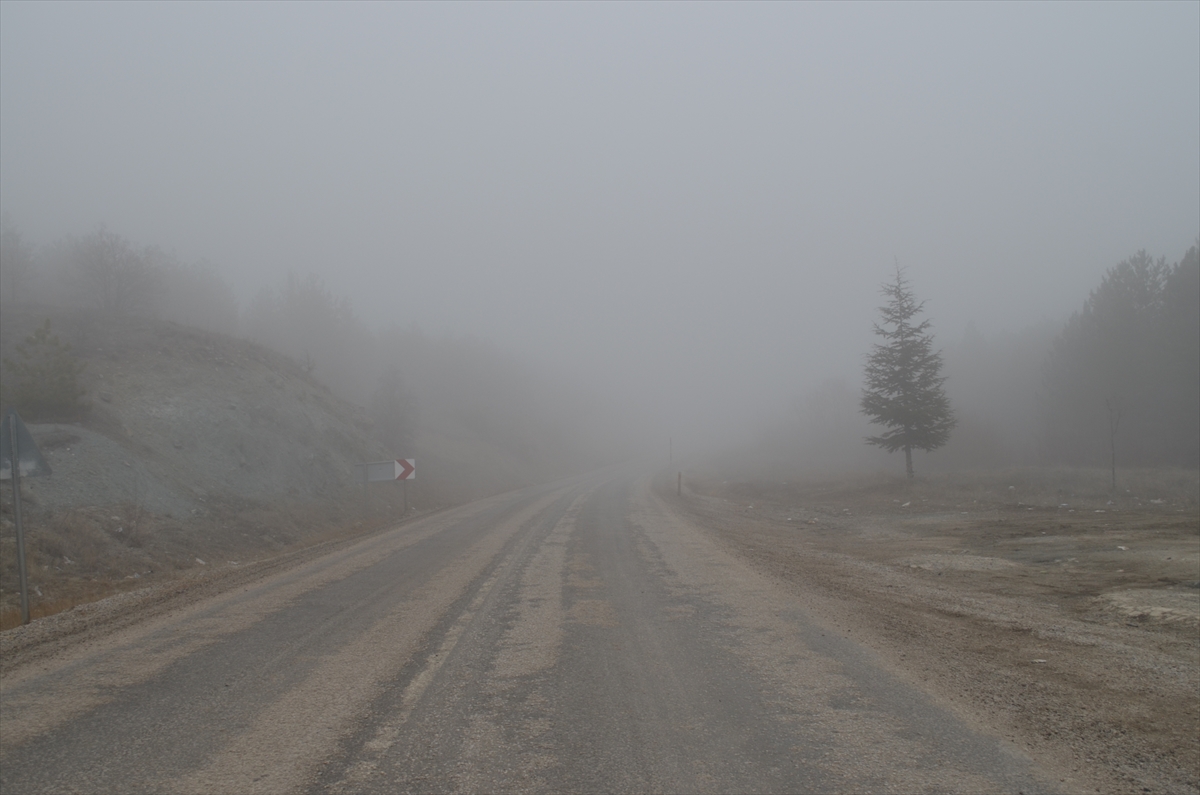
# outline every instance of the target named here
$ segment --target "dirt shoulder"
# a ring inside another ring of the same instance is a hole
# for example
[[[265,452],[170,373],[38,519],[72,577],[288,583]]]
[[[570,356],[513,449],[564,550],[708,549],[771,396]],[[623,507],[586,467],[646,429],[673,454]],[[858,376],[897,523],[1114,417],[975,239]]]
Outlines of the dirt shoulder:
[[[141,587],[120,588],[117,582],[97,582],[90,593],[107,595],[39,618],[26,625],[15,625],[0,634],[0,674],[7,674],[42,660],[53,658],[68,649],[81,647],[93,640],[111,636],[121,630],[227,592],[249,586],[266,578],[295,568],[401,526],[439,512],[413,513],[407,520],[374,519],[347,523],[305,540],[282,553],[244,562],[230,561],[147,578]],[[5,617],[15,624],[11,609]]]
[[[1092,484],[1056,474],[1026,472],[905,482],[881,479],[819,483],[735,482],[693,476],[681,499],[664,479],[660,494],[731,550],[808,597],[824,619],[871,648],[897,670],[968,718],[1017,744],[1058,775],[1068,790],[1116,792],[1200,792],[1200,513],[1193,492],[1194,473],[1145,474],[1140,485],[1115,499]]]

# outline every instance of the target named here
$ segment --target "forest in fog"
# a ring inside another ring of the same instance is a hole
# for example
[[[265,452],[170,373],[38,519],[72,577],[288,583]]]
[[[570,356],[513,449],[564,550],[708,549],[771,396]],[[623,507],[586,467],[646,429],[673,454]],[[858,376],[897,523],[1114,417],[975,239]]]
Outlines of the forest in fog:
[[[1115,449],[1118,466],[1200,466],[1200,262],[1194,245],[1176,262],[1139,252],[1109,267],[1090,294],[1081,297],[1079,309],[1061,321],[1046,320],[1017,331],[986,337],[970,321],[961,336],[936,335],[944,356],[945,389],[958,422],[946,447],[928,455],[926,466],[935,470],[1030,465],[1110,466]],[[859,384],[832,378],[795,400],[793,416],[775,423],[760,441],[770,463],[810,470],[870,470],[888,467],[886,453],[857,444],[872,431],[859,410]]]
[[[345,399],[368,408],[378,440],[399,456],[412,449],[420,424],[461,426],[521,460],[566,465],[593,465],[643,453],[630,431],[645,426],[635,417],[599,404],[582,384],[476,337],[430,336],[401,318],[382,329],[360,320],[349,297],[337,294],[318,274],[290,275],[280,284],[265,286],[243,307],[213,264],[183,262],[159,248],[138,244],[104,228],[35,246],[6,218],[0,250],[2,300],[157,318],[256,341],[288,356]],[[1107,465],[1114,450],[1121,465],[1200,467],[1200,263],[1195,245],[1174,263],[1141,251],[1113,265],[1070,317],[987,338],[970,322],[961,337],[938,336],[945,357],[945,387],[958,422],[948,445],[927,458],[930,468],[969,468],[1040,464]],[[831,377],[801,396],[792,396],[792,412],[764,420],[759,444],[739,445],[745,459],[830,472],[885,468],[886,455],[862,444],[869,429],[858,408],[859,383]]]
[[[488,470],[510,467],[543,476],[620,460],[710,462],[814,472],[897,471],[897,457],[865,442],[883,427],[861,411],[885,283],[903,272],[927,326],[952,431],[933,448],[918,446],[916,470],[1029,465],[1198,466],[1196,226],[1200,211],[1200,3],[962,4],[744,3],[437,3],[53,4],[8,0],[0,5],[0,211],[5,215],[2,290],[5,302],[150,317],[253,340],[285,354],[310,376],[372,414],[378,440],[404,458],[409,445],[475,460],[472,444],[490,449]]]

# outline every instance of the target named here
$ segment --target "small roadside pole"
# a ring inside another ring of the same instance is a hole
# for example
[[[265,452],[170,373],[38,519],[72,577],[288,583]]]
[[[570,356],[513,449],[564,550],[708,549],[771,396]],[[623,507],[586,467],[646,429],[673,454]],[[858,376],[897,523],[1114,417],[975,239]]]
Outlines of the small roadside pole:
[[[682,490],[682,475],[681,470],[678,474],[677,485],[677,496],[681,496]]]
[[[8,409],[0,426],[0,480],[11,480],[13,487],[13,502],[19,576],[20,600],[22,623],[27,625],[30,621],[27,573],[20,496],[20,479],[22,475],[27,477],[51,475],[51,470],[15,409]]]
[[[362,478],[363,492],[362,509],[364,518],[370,517],[370,498],[368,486],[370,464],[360,465],[362,469]]]
[[[362,477],[364,500],[364,512],[369,511],[369,504],[368,483],[376,481],[403,481],[404,513],[408,513],[407,481],[415,479],[415,459],[398,459],[390,461],[362,463],[355,465]]]

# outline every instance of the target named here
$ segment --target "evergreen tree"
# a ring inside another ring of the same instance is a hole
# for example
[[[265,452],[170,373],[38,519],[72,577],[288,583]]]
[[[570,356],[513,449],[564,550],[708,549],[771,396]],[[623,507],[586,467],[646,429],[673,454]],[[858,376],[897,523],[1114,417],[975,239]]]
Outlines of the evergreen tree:
[[[24,342],[16,346],[17,360],[5,359],[4,363],[10,377],[15,378],[15,388],[4,396],[28,419],[73,420],[85,413],[90,406],[83,398],[86,392],[78,379],[85,366],[72,354],[70,345],[62,342],[57,335],[52,334],[50,320],[46,319]]]
[[[940,375],[942,360],[940,352],[934,351],[929,319],[914,322],[925,304],[916,301],[901,269],[897,267],[895,281],[884,285],[882,291],[889,301],[880,309],[883,321],[874,325],[874,333],[885,341],[874,345],[865,368],[865,383],[860,404],[862,412],[870,417],[872,423],[885,426],[888,430],[879,436],[868,437],[867,442],[893,452],[904,449],[907,477],[913,478],[912,449],[931,451],[945,445],[956,422],[943,388],[945,378]]]
[[[1142,251],[1110,268],[1081,309],[1070,318],[1047,356],[1040,399],[1042,452],[1050,461],[1089,465],[1108,464],[1114,468],[1118,458],[1128,465],[1170,465],[1194,467],[1200,462],[1200,259],[1194,246],[1174,267]]]

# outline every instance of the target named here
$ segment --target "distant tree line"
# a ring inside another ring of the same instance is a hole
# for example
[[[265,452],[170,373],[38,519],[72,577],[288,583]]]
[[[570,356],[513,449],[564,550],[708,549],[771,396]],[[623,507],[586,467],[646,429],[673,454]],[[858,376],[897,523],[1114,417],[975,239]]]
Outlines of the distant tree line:
[[[34,248],[6,217],[0,237],[0,302],[79,308],[109,315],[153,317],[215,332],[241,336],[287,355],[332,392],[367,409],[375,438],[396,456],[411,457],[421,428],[427,435],[453,437],[464,428],[499,461],[525,472],[531,481],[579,460],[590,440],[582,440],[592,426],[603,441],[600,423],[582,421],[595,410],[586,394],[536,372],[484,342],[470,338],[430,338],[414,326],[373,330],[357,316],[349,299],[335,294],[318,275],[288,275],[279,286],[264,288],[241,310],[234,292],[210,263],[186,263],[158,248],[137,245],[104,227]],[[37,341],[26,340],[26,351],[4,363],[6,394],[19,383],[28,395],[40,367],[66,373],[63,349],[47,327]],[[68,389],[62,391],[77,416],[87,400]],[[44,414],[62,416],[70,413],[66,406],[51,406]],[[475,449],[455,438],[453,444],[464,450]]]
[[[1173,266],[1142,251],[1111,268],[1052,344],[1045,366],[1040,398],[1042,455],[1049,460],[1077,464],[1108,463],[1115,452],[1117,462],[1128,465],[1155,465],[1200,466],[1200,261],[1195,245]]]
[[[404,390],[396,362],[377,362],[374,334],[356,317],[348,300],[334,295],[319,277],[289,275],[280,289],[263,289],[242,313],[232,289],[209,262],[184,263],[155,246],[138,246],[103,226],[85,235],[70,235],[35,250],[6,216],[0,234],[0,301],[85,309],[107,315],[154,317],[205,330],[247,337],[293,358],[310,374],[345,398],[369,407],[382,439],[400,453],[413,442],[416,400]],[[45,326],[18,347],[18,355],[3,362],[13,387],[5,395],[34,416],[79,416],[82,412],[66,410],[83,399],[74,388],[66,389],[45,374],[67,372],[68,349]]]
[[[212,331],[237,334],[240,311],[233,291],[211,264],[204,262],[186,263],[157,247],[138,247],[125,238],[102,227],[84,235],[68,236],[38,250],[29,245],[6,216],[0,234],[0,300],[86,308],[109,314],[157,317]]]
[[[937,457],[951,466],[989,466],[1040,462],[1090,465],[1173,466],[1200,467],[1200,264],[1195,246],[1175,265],[1140,252],[1110,269],[1082,306],[1059,330],[1048,325],[988,341],[971,327],[962,341],[947,351],[945,372],[904,278],[891,285],[883,323],[866,402],[852,400],[843,386],[832,406],[828,395],[801,412],[803,424],[820,414],[819,444],[824,460],[867,461],[836,453],[838,437],[857,447],[866,435],[855,402],[887,430],[870,438],[885,449],[942,449]],[[357,317],[348,299],[335,295],[318,276],[288,276],[279,287],[263,289],[244,310],[215,267],[205,262],[186,263],[156,247],[138,246],[103,227],[35,249],[5,217],[0,235],[0,301],[81,307],[104,313],[156,317],[203,329],[248,337],[292,357],[313,377],[369,411],[377,438],[400,456],[413,446],[419,428],[462,426],[497,449],[542,460],[568,458],[580,417],[596,410],[577,390],[549,382],[479,340],[427,337],[414,327],[373,330]],[[6,391],[57,356],[54,371],[65,374],[67,358],[50,329],[6,364]],[[928,422],[910,422],[902,384],[889,382],[904,361],[927,363],[907,371],[921,388]],[[67,415],[87,402],[76,394],[48,414]]]
[[[1079,310],[1060,327],[1048,322],[988,340],[970,323],[961,341],[951,346],[945,357],[934,347],[928,321],[916,318],[921,309],[901,271],[882,289],[887,299],[874,333],[881,338],[867,358],[859,407],[873,424],[884,426],[886,432],[870,435],[850,411],[844,386],[832,404],[820,389],[799,404],[802,422],[813,426],[803,436],[805,447],[819,446],[827,459],[835,437],[905,452],[907,473],[912,477],[912,450],[940,451],[930,464],[940,468],[982,467],[1040,463],[1111,467],[1114,489],[1120,466],[1200,466],[1200,258],[1195,245],[1174,265],[1141,251],[1109,269]]]
[[[1174,265],[1141,251],[1109,269],[1081,307],[1061,327],[1040,326],[988,341],[970,324],[962,341],[949,350],[945,378],[940,373],[940,356],[913,317],[919,308],[902,278],[884,288],[890,302],[881,309],[886,322],[875,331],[885,339],[868,358],[862,403],[864,413],[892,430],[867,440],[888,450],[913,449],[931,450],[945,445],[941,464],[955,467],[1047,463],[1113,467],[1132,466],[1200,466],[1200,258],[1195,245]],[[916,401],[923,363],[926,399]],[[956,417],[953,437],[944,421]],[[952,415],[943,397],[954,403]],[[921,435],[924,426],[937,433]]]

